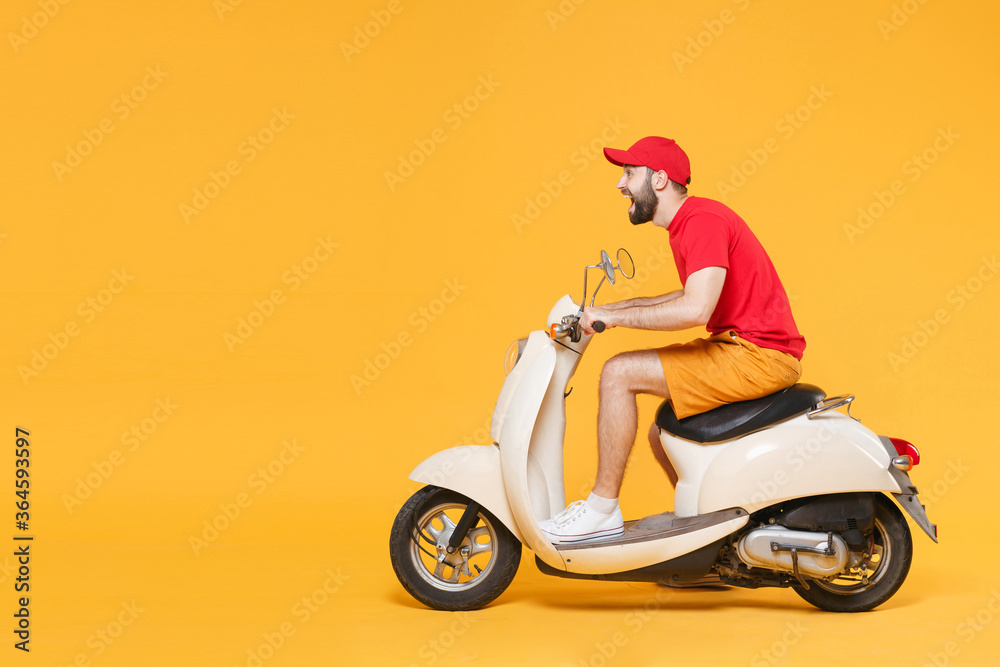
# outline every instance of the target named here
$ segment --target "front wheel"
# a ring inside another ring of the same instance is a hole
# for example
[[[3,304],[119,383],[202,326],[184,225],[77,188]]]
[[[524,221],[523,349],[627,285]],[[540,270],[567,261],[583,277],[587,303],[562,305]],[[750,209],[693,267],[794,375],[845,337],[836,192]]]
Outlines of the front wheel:
[[[808,602],[821,609],[833,612],[858,612],[871,610],[885,602],[899,589],[906,577],[911,563],[913,549],[911,535],[905,519],[899,509],[883,495],[879,494],[876,499],[875,520],[868,557],[860,567],[846,570],[832,580],[809,580],[809,591],[795,586],[795,592]]]
[[[418,491],[406,502],[397,515],[390,534],[390,555],[394,571],[401,584],[415,599],[433,609],[455,611],[479,609],[496,599],[512,582],[520,562],[521,544],[513,534],[485,508],[481,508],[461,545],[448,553],[449,541],[470,500],[462,494],[433,486],[426,486]]]

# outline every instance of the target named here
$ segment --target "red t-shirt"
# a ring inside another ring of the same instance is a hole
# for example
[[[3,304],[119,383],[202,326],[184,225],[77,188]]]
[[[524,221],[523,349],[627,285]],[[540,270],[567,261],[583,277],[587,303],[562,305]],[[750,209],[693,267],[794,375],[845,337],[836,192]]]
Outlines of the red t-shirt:
[[[793,319],[788,298],[772,262],[760,242],[741,218],[724,204],[710,199],[688,196],[668,227],[670,244],[682,285],[686,284],[689,275],[701,269],[715,266],[727,268],[725,282],[716,307],[707,324],[707,330],[713,334],[733,330],[741,337],[759,346],[786,352],[801,360],[806,344]]]

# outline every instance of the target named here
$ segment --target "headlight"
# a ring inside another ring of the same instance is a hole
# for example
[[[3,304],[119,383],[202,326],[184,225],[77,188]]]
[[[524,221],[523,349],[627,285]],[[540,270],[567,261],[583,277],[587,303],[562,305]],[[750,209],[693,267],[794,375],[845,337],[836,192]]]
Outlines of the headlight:
[[[504,368],[505,376],[510,374],[521,357],[524,349],[526,345],[527,339],[519,339],[519,340],[511,344],[505,353],[504,364]]]

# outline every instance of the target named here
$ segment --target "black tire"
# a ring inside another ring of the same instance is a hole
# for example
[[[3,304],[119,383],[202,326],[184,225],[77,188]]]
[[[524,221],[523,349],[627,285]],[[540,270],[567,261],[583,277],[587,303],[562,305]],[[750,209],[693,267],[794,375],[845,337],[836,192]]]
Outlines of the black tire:
[[[395,518],[390,537],[390,555],[394,571],[401,584],[416,600],[433,609],[449,611],[466,611],[482,608],[503,593],[513,580],[521,559],[521,544],[513,534],[485,508],[481,508],[478,517],[459,549],[451,555],[437,548],[437,544],[446,545],[454,527],[470,502],[463,494],[433,486],[426,486],[415,493],[403,506]],[[467,550],[477,549],[477,553],[461,554],[463,547]]]
[[[911,535],[905,519],[894,503],[879,493],[876,498],[876,512],[873,533],[873,552],[878,552],[865,565],[868,576],[868,584],[863,584],[860,572],[847,572],[832,581],[822,580],[809,580],[810,590],[805,590],[796,585],[795,590],[804,600],[823,610],[833,612],[859,612],[868,611],[886,602],[902,585],[909,571],[913,552]]]

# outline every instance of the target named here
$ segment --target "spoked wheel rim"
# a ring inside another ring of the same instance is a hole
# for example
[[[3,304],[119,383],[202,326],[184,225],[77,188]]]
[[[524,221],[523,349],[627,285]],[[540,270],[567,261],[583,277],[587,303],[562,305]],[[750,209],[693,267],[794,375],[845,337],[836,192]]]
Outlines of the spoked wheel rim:
[[[459,519],[466,509],[466,505],[458,503],[443,503],[431,507],[418,517],[413,526],[413,538],[410,542],[410,557],[419,576],[430,585],[442,591],[455,592],[468,590],[485,580],[492,570],[496,562],[494,547],[498,544],[497,535],[492,525],[481,513],[460,546],[452,554],[447,553],[447,546]]]
[[[819,587],[832,593],[843,595],[852,595],[872,589],[878,584],[888,571],[893,558],[893,545],[886,528],[880,519],[876,517],[872,537],[871,551],[868,557],[859,567],[847,569],[836,578],[832,580],[818,580],[814,582]]]

